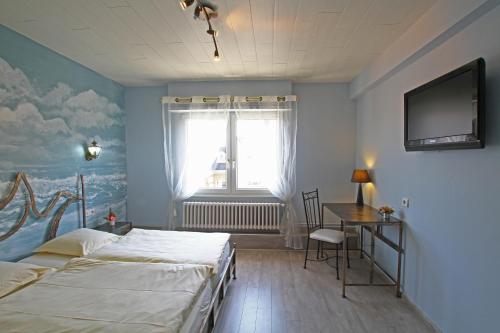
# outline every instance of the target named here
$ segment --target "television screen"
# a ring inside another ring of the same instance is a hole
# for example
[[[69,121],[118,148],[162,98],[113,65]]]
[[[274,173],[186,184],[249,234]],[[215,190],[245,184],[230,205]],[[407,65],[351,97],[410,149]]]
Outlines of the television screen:
[[[481,58],[405,94],[405,150],[432,150],[478,148],[484,147],[484,62]]]

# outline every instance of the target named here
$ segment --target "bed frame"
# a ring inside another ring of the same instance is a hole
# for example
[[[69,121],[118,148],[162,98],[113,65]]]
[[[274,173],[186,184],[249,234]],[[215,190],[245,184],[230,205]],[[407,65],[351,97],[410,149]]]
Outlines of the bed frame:
[[[205,333],[212,332],[215,327],[218,318],[225,299],[226,294],[230,284],[233,279],[236,279],[236,243],[233,243],[233,247],[230,255],[223,269],[223,272],[219,281],[214,291],[213,291],[207,315],[203,322],[201,327],[199,333]]]
[[[60,220],[68,206],[81,200],[82,204],[83,218],[82,223],[83,227],[86,227],[85,201],[84,182],[83,174],[79,176],[82,190],[81,195],[71,193],[67,191],[58,191],[43,211],[39,211],[36,205],[35,196],[32,188],[24,172],[20,172],[16,174],[14,183],[10,191],[4,198],[0,199],[0,210],[2,210],[12,201],[19,190],[19,186],[22,181],[27,191],[28,196],[24,208],[23,212],[19,220],[5,233],[0,235],[0,242],[14,235],[25,223],[31,212],[36,218],[46,218],[52,211],[60,198],[66,198],[62,205],[57,209],[50,223],[50,226],[47,238],[48,241],[56,236]]]
[[[84,175],[79,175],[81,187],[81,193],[74,194],[67,191],[58,191],[51,200],[45,209],[39,211],[36,205],[35,195],[26,175],[23,171],[16,174],[14,183],[11,189],[5,197],[0,199],[0,211],[4,209],[14,198],[19,189],[20,182],[24,183],[28,195],[21,218],[5,233],[0,235],[0,242],[14,235],[25,223],[31,212],[36,218],[46,218],[52,211],[58,202],[60,198],[67,198],[56,211],[51,221],[47,239],[50,240],[56,237],[57,231],[62,217],[68,206],[74,203],[81,201],[82,215],[82,227],[86,229],[86,209],[85,190]],[[204,319],[200,329],[200,333],[208,333],[213,331],[223,305],[228,288],[232,280],[236,278],[236,243],[233,243],[230,255],[224,266],[222,274],[215,289],[212,294],[207,315]]]

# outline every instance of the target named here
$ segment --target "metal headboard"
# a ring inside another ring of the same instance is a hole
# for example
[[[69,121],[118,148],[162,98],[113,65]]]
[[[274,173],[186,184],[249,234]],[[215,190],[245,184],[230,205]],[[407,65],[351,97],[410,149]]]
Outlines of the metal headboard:
[[[85,197],[84,180],[84,175],[79,175],[81,186],[81,195],[68,192],[63,190],[56,193],[45,209],[40,212],[37,207],[34,193],[25,173],[23,172],[16,173],[15,181],[9,193],[4,198],[0,199],[0,210],[3,210],[14,198],[19,189],[19,186],[22,181],[28,193],[28,197],[25,204],[23,213],[21,217],[6,233],[0,234],[0,242],[12,236],[24,225],[31,211],[36,218],[46,218],[51,212],[62,197],[67,198],[64,202],[56,211],[50,223],[50,227],[48,235],[48,241],[56,236],[60,221],[67,207],[73,203],[80,201],[82,202],[82,224],[85,229],[86,225]]]

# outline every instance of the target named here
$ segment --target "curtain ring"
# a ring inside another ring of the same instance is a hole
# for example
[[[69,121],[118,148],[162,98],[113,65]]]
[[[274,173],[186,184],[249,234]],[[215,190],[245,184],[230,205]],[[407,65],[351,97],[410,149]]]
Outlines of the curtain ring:
[[[176,97],[175,100],[176,103],[182,103],[182,102],[186,103],[186,102],[190,103],[192,102],[192,98],[182,98]]]
[[[262,96],[256,96],[252,97],[246,96],[246,102],[262,102]]]
[[[204,103],[211,102],[219,103],[220,102],[220,98],[218,97],[203,97],[203,101]]]

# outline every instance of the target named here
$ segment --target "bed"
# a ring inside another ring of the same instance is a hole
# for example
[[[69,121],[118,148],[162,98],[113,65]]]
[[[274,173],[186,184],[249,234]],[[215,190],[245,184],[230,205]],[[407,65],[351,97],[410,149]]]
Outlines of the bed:
[[[135,228],[118,240],[102,247],[85,256],[87,258],[112,261],[151,262],[198,264],[206,265],[211,267],[212,279],[215,283],[219,281],[226,263],[227,263],[232,251],[229,240],[229,233],[209,233],[178,231],[147,230]],[[43,266],[59,268],[75,256],[54,253],[40,252],[26,258],[21,261]]]
[[[60,270],[49,273],[38,281],[12,293],[0,299],[0,320],[2,332],[67,332],[71,331],[100,332],[202,332],[206,321],[211,290],[209,281],[210,267],[202,265],[103,261],[84,258],[73,258]]]
[[[37,253],[22,260],[20,262],[62,269],[76,257],[84,256],[86,259],[112,262],[147,263],[180,264],[202,265],[208,268],[209,281],[199,301],[199,309],[206,309],[207,316],[200,311],[201,315],[193,316],[194,327],[201,321],[201,326],[207,331],[212,331],[220,310],[228,287],[231,281],[231,276],[236,279],[236,258],[235,245],[231,248],[229,241],[229,234],[223,233],[200,233],[194,232],[133,229],[131,232],[115,241],[94,251],[84,254]],[[86,228],[84,183],[81,175],[81,195],[73,195],[64,193],[68,198],[63,205],[65,209],[71,203],[81,201],[83,227]],[[29,193],[31,204],[31,210],[37,212],[34,196],[29,186],[26,176],[24,175],[16,177],[16,183],[9,196],[16,192],[19,185],[18,179],[24,181]],[[50,227],[48,240],[55,240],[60,218],[65,210],[58,209],[57,214]],[[56,193],[56,199],[49,204],[49,208],[54,206],[60,196]],[[10,233],[7,238],[18,230],[24,221],[15,225],[17,229]],[[47,213],[48,208],[42,212]],[[26,210],[26,214],[30,213]]]
[[[137,228],[132,230],[119,240],[102,247],[85,257],[103,260],[145,262],[184,263],[207,265],[211,267],[212,278],[214,286],[220,279],[222,275],[224,266],[231,254],[229,239],[230,235],[227,233],[209,233],[177,231],[146,230]]]

